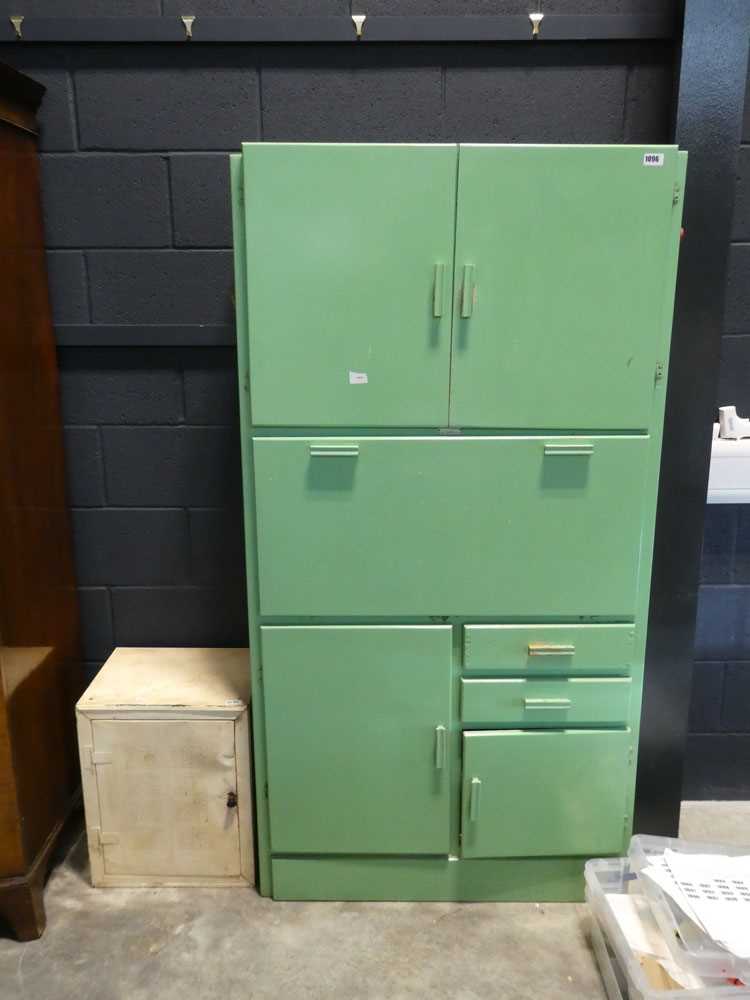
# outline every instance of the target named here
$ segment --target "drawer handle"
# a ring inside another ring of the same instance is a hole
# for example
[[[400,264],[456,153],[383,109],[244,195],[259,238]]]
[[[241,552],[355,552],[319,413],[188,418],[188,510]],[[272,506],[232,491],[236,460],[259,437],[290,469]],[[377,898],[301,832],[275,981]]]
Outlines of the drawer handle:
[[[461,318],[470,318],[473,313],[475,284],[474,286],[474,266],[470,264],[465,264],[463,268],[463,276],[461,300]]]
[[[470,821],[475,822],[479,819],[481,780],[475,776],[471,781],[470,787],[469,810],[469,817]]]
[[[311,457],[329,457],[333,458],[342,457],[357,457],[359,454],[359,445],[340,445],[310,444],[309,452]]]
[[[574,655],[575,651],[575,644],[536,643],[528,643],[528,656],[541,656]]]
[[[589,442],[574,443],[556,442],[546,442],[544,445],[544,454],[547,456],[589,456],[593,453],[594,447],[593,443]]]
[[[445,767],[446,757],[446,727],[442,725],[435,726],[435,768],[440,771]]]
[[[439,318],[443,316],[444,288],[444,279],[445,265],[442,263],[435,263],[434,268],[433,301],[433,318]]]
[[[527,698],[524,699],[524,707],[528,710],[553,710],[566,709],[571,707],[571,700],[567,698]]]

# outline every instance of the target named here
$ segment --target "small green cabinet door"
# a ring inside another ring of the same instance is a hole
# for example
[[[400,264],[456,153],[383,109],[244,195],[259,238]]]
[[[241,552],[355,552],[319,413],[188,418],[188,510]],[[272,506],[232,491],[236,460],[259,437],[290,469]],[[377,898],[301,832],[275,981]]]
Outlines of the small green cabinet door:
[[[273,853],[394,854],[447,855],[449,848],[449,769],[447,733],[451,712],[451,629],[447,626],[284,626],[261,628],[261,638],[266,720],[271,847]]]
[[[448,412],[457,146],[451,145],[246,144],[243,148],[252,421],[255,425],[316,426],[433,426],[447,423]]]
[[[676,251],[671,223],[678,168],[676,147],[479,146],[461,144],[459,158],[451,402],[451,424],[467,427],[513,427],[639,429],[649,425],[657,360],[663,363],[673,299],[666,301],[665,284],[669,261]]]
[[[462,852],[464,857],[494,857],[603,855],[621,852],[625,828],[625,795],[627,771],[632,764],[632,733],[628,730],[569,730],[531,731],[512,730],[464,733],[462,816]]]

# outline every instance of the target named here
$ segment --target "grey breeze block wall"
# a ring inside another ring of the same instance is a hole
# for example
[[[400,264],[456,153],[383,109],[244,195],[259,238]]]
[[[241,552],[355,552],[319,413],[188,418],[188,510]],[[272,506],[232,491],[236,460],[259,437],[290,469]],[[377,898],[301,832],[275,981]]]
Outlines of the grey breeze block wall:
[[[744,505],[709,505],[706,511],[691,717],[684,792],[686,797],[725,798],[750,798],[750,509]],[[750,78],[745,98],[745,111],[741,144],[738,151],[735,205],[729,257],[729,271],[717,405],[736,404],[741,415],[750,415]]]
[[[46,46],[19,43],[0,46],[0,58],[46,84],[41,141],[50,284],[58,336],[69,480],[86,660],[91,675],[115,645],[243,644],[247,641],[234,350],[229,345],[233,322],[227,154],[243,140],[657,142],[669,139],[674,49],[663,43],[381,47],[181,45]],[[750,753],[750,615],[750,528],[739,511],[715,508],[709,512],[686,789],[690,796],[747,794]],[[748,295],[750,208],[750,150],[743,147],[720,398],[750,410],[750,302]],[[194,0],[190,14],[348,14],[349,0]],[[367,0],[369,14],[525,13],[529,4],[515,0]],[[176,15],[183,10],[177,0],[70,0],[65,15]],[[654,0],[547,0],[545,11],[574,13],[655,10]],[[56,0],[0,0],[0,14],[60,15]],[[147,346],[167,330],[175,347]],[[92,333],[98,346],[64,346],[84,343]]]

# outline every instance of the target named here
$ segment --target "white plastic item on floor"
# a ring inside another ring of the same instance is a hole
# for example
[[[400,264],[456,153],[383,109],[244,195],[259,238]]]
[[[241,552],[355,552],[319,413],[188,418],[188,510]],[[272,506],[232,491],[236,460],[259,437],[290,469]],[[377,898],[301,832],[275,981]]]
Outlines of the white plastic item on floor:
[[[671,963],[671,957],[658,931],[649,927],[650,906],[640,890],[640,883],[631,869],[629,858],[587,861],[585,868],[586,898],[590,908],[592,943],[609,1000],[740,1000],[750,1000],[750,987],[733,985],[725,980],[700,980]],[[629,910],[640,919],[631,923]],[[686,986],[681,986],[672,976],[677,976]],[[633,951],[634,942],[642,951]],[[626,927],[631,943],[626,939]],[[641,918],[645,926],[638,926]]]
[[[699,976],[734,977],[750,983],[750,848],[688,841],[670,838],[637,835],[632,838],[629,853],[632,869],[638,876],[641,889],[648,898],[655,918],[676,962]],[[719,941],[728,947],[721,948]]]
[[[246,886],[254,882],[249,724],[250,675],[249,650],[218,648],[120,648],[115,650],[76,705],[83,792],[92,881],[95,886]]]

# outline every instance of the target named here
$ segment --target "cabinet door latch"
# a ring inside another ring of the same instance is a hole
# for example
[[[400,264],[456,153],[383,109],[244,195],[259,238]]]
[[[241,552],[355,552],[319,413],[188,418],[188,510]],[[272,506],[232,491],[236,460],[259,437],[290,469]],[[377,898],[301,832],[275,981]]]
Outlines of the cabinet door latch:
[[[101,751],[97,751],[91,746],[83,746],[84,756],[84,764],[89,770],[98,765],[111,764],[113,760],[111,752]]]
[[[111,832],[103,832],[100,827],[90,827],[87,832],[88,836],[93,842],[95,847],[99,849],[109,845],[113,846],[120,844],[120,839],[119,834]]]

